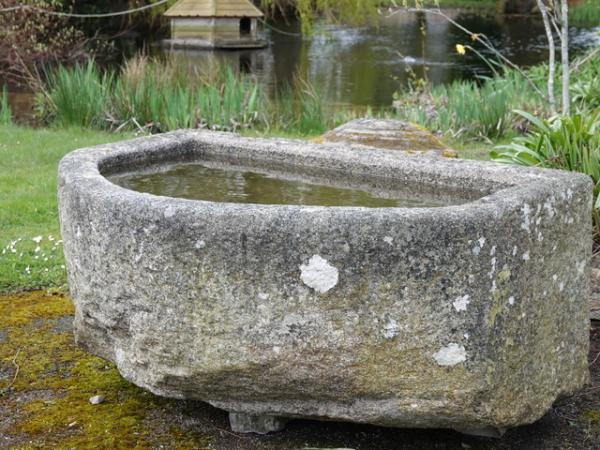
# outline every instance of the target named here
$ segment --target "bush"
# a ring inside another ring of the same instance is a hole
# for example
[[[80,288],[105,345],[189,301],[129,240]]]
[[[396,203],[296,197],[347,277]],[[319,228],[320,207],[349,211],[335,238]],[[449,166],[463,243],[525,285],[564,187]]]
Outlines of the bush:
[[[45,14],[41,14],[36,10],[27,8],[11,9],[25,4],[37,8],[54,11],[68,11],[72,2],[65,0],[30,0],[26,2],[15,0],[0,0],[0,9],[6,9],[0,15],[0,72],[9,77],[30,81],[30,73],[40,66],[55,63],[64,63],[83,60],[89,54],[86,48],[87,40],[81,32],[70,25],[68,18]]]
[[[534,166],[580,172],[590,176],[594,184],[594,231],[596,238],[600,236],[600,107],[590,114],[578,113],[566,117],[558,116],[548,120],[542,120],[522,111],[517,112],[532,124],[532,130],[527,136],[516,138],[510,145],[498,146],[498,150],[491,153],[493,159],[500,162],[529,166]]]

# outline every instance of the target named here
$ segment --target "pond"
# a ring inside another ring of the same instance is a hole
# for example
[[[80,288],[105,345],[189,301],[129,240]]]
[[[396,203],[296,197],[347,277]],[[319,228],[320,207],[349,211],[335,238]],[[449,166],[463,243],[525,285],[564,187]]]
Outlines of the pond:
[[[298,77],[308,80],[325,99],[328,104],[361,107],[385,107],[391,104],[394,92],[405,87],[412,77],[426,78],[433,84],[447,83],[457,79],[470,79],[491,74],[488,64],[470,50],[463,56],[456,54],[455,44],[471,44],[469,37],[440,16],[403,11],[380,19],[378,23],[368,26],[356,27],[318,23],[312,36],[301,36],[299,21],[280,21],[269,28],[263,26],[263,33],[270,43],[267,48],[260,50],[230,51],[164,50],[155,36],[143,36],[130,40],[121,39],[117,44],[126,58],[145,48],[150,48],[152,54],[177,58],[179,62],[201,68],[213,67],[216,59],[253,74],[273,92]],[[447,15],[473,32],[485,34],[497,49],[517,64],[527,66],[544,61],[547,57],[547,47],[542,23],[537,15],[506,15],[487,12],[454,9],[444,11]],[[586,48],[600,43],[600,38],[594,29],[571,27],[570,34],[572,52],[576,54]],[[10,100],[16,115],[21,116],[31,111],[33,95],[14,89],[10,93]],[[483,51],[489,58],[491,53]]]
[[[292,81],[298,76],[308,79],[330,103],[358,106],[386,106],[391,104],[394,92],[406,85],[412,73],[421,78],[425,76],[433,84],[491,74],[488,64],[472,52],[462,56],[456,53],[455,44],[472,44],[469,37],[440,16],[408,12],[402,12],[381,19],[375,26],[357,27],[326,25],[319,26],[312,37],[299,36],[300,26],[298,22],[278,23],[273,26],[289,35],[270,29],[264,29],[271,46],[263,50],[234,52],[176,51],[170,52],[190,64],[202,65],[213,59],[220,59],[255,73],[265,83],[273,88]],[[547,45],[542,22],[536,15],[507,15],[457,10],[446,10],[447,15],[473,32],[485,34],[498,50],[518,65],[527,66],[547,60]],[[576,53],[585,48],[600,43],[600,38],[592,30],[573,27],[570,34],[572,50]],[[488,58],[491,53],[483,51]]]

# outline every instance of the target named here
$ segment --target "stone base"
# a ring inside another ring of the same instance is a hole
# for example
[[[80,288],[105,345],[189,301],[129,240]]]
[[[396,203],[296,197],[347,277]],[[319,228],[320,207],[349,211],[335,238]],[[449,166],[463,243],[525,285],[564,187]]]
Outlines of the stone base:
[[[162,46],[166,48],[175,49],[248,49],[257,49],[266,47],[268,44],[266,40],[262,39],[217,39],[213,40],[196,38],[188,38],[180,39],[166,39],[162,41]]]
[[[265,434],[283,430],[288,420],[281,417],[266,415],[257,415],[234,412],[229,412],[229,419],[232,431],[242,433],[250,433]]]

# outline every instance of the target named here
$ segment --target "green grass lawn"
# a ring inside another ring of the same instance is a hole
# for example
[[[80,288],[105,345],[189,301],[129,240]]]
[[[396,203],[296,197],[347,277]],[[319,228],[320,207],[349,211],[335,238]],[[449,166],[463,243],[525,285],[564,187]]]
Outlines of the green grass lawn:
[[[35,129],[13,126],[0,126],[0,292],[64,285],[65,277],[61,237],[59,233],[56,188],[57,165],[62,156],[74,149],[123,139],[130,136],[121,134],[111,134],[93,131],[70,129],[61,130]]]
[[[60,286],[65,284],[66,276],[58,220],[56,188],[57,164],[63,156],[74,149],[131,138],[131,134],[119,134],[77,129],[62,129],[30,128],[14,126],[0,126],[0,293]],[[457,150],[461,158],[488,159],[490,145],[482,143],[465,143],[450,140],[449,145]]]

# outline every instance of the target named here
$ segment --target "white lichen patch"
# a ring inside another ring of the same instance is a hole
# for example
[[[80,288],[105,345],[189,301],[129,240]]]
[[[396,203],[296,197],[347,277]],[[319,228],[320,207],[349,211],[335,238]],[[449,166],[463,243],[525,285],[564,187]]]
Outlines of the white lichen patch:
[[[530,218],[529,216],[532,211],[530,206],[528,205],[530,204],[525,203],[521,210],[523,213],[523,221],[521,225],[522,229],[529,232],[530,230]]]
[[[496,259],[497,258],[493,257],[491,259],[491,268],[489,273],[488,274],[488,275],[490,279],[493,278],[494,274],[496,270]]]
[[[451,343],[441,349],[432,356],[440,366],[453,366],[462,362],[466,361],[466,351],[464,346],[455,343]]]
[[[456,311],[460,312],[461,311],[466,311],[467,307],[470,302],[470,296],[468,295],[463,295],[465,296],[460,296],[456,298],[456,299],[453,303],[453,305]]]
[[[386,339],[391,339],[398,335],[400,328],[397,322],[393,319],[389,319],[387,323],[384,325],[383,330],[383,334]]]
[[[383,239],[383,241],[389,245],[392,245],[393,243],[393,237],[389,236],[385,236]]]
[[[172,218],[176,213],[176,209],[170,206],[166,208],[163,214],[165,218]]]
[[[319,255],[313,255],[309,261],[308,264],[299,266],[301,273],[301,279],[303,283],[321,293],[325,293],[327,292],[337,285],[339,277],[338,269],[333,266],[326,260]]]
[[[546,201],[543,205],[543,206],[550,218],[553,218],[556,213],[552,202],[548,201]]]

